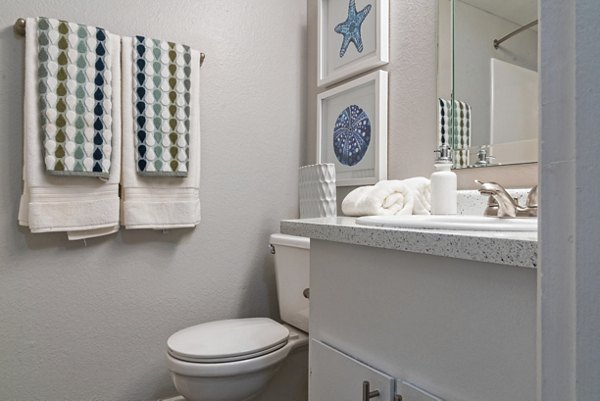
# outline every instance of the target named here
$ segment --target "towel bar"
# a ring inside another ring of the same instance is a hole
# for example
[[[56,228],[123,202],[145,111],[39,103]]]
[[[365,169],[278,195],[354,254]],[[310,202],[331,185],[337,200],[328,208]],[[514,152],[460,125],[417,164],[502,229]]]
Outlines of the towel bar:
[[[26,20],[23,18],[18,18],[14,24],[14,32],[22,36],[25,36],[26,28]],[[206,57],[206,53],[200,53],[200,66],[202,66]]]

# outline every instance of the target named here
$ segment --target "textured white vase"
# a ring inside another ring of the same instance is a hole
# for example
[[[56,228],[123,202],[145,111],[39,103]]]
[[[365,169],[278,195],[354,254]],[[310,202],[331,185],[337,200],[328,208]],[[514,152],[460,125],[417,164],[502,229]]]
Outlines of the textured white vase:
[[[336,217],[336,177],[334,164],[316,164],[301,167],[299,173],[299,196],[300,218]]]

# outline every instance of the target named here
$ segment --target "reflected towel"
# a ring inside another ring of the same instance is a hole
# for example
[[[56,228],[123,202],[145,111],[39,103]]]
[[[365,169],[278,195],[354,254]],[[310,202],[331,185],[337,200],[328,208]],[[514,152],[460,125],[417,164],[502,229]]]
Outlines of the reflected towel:
[[[38,67],[37,28],[36,19],[28,17],[26,37],[24,110],[24,154],[23,177],[24,183],[19,212],[19,224],[30,228],[32,233],[55,232],[67,232],[70,239],[82,239],[115,233],[119,228],[119,198],[118,189],[120,177],[121,140],[120,121],[120,41],[118,36],[109,34],[112,58],[109,66],[112,77],[112,119],[113,124],[110,174],[105,181],[92,177],[56,176],[46,174],[44,155],[41,138],[40,116],[37,81]]]
[[[430,180],[424,177],[415,177],[404,180],[391,180],[381,181],[372,186],[365,186],[359,187],[350,192],[342,202],[342,210],[345,215],[350,216],[385,215],[400,215],[423,214],[430,214],[431,207],[430,202],[431,197],[430,192]]]
[[[134,64],[138,54],[133,42],[140,38],[122,37],[122,63],[123,99],[127,99],[122,104],[123,128],[122,191],[122,218],[121,223],[127,229],[164,229],[193,227],[200,223],[200,201],[199,197],[200,175],[200,119],[199,115],[200,93],[200,53],[190,49],[189,106],[182,106],[189,109],[189,131],[181,132],[177,131],[178,138],[189,138],[187,149],[178,151],[189,151],[189,159],[172,170],[182,172],[187,169],[186,177],[146,176],[138,173],[140,157],[138,146],[139,136],[139,125],[136,117],[140,117],[137,107],[139,98],[138,87],[136,82],[139,66]],[[154,124],[153,133],[145,132],[144,142],[154,138],[156,147],[160,147],[162,142],[156,140],[154,135],[163,135],[158,129],[161,124]],[[169,166],[173,156],[167,152],[159,154],[155,152],[151,156],[150,163],[160,158]],[[144,108],[146,118],[152,115],[153,108]],[[169,140],[170,134],[165,134],[163,139]],[[149,154],[143,153],[147,161]]]

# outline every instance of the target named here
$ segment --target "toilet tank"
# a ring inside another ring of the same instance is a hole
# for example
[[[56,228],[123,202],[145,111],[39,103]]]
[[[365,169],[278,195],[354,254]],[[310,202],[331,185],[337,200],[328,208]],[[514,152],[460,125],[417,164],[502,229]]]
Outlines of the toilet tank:
[[[274,252],[277,293],[281,320],[308,333],[309,301],[304,295],[305,290],[309,287],[309,266],[310,242],[309,238],[280,234],[271,234],[270,243]]]

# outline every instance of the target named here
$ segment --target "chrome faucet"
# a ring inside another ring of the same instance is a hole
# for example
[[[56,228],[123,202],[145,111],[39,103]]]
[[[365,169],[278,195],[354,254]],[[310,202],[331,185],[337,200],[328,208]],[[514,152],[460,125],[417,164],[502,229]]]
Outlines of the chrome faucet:
[[[475,164],[476,167],[479,167],[490,166],[496,163],[492,162],[497,158],[488,154],[486,149],[483,145],[477,153],[477,160]]]
[[[476,179],[475,182],[481,185],[479,192],[483,195],[489,195],[488,205],[483,214],[487,216],[508,217],[516,218],[517,217],[537,217],[538,200],[537,185],[532,188],[529,192],[525,206],[520,206],[517,200],[510,195],[503,186],[495,182],[482,182]]]

